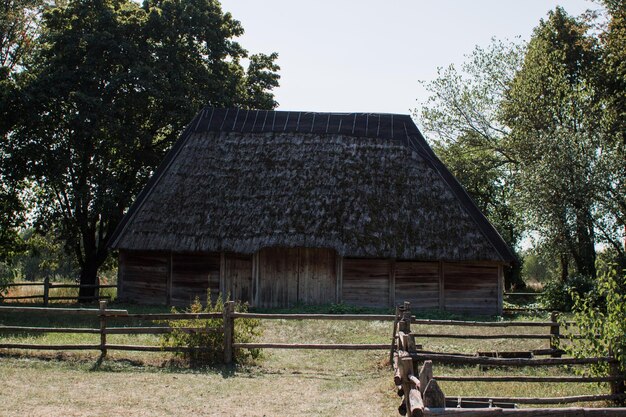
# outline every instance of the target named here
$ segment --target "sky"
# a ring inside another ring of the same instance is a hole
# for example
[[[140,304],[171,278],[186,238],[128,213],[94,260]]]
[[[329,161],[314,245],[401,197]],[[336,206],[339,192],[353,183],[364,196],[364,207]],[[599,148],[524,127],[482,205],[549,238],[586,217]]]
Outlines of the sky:
[[[233,17],[241,22],[246,33],[237,40],[251,53],[265,53],[278,52],[281,80],[275,94],[280,110],[309,111],[398,113],[407,114],[426,99],[427,93],[418,83],[436,78],[438,67],[446,67],[451,64],[460,65],[476,45],[487,46],[493,37],[500,39],[529,39],[533,29],[549,11],[560,5],[571,15],[578,15],[589,9],[598,9],[598,5],[587,0],[337,0],[298,1],[293,0],[221,0],[223,10],[232,13]]]

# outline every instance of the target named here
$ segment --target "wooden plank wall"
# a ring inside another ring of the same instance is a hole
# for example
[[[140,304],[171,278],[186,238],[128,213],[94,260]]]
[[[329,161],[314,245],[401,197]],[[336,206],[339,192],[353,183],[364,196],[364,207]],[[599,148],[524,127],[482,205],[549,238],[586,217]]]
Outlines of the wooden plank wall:
[[[298,302],[308,304],[325,304],[334,302],[336,298],[336,258],[335,251],[327,249],[307,248],[299,248],[298,290]]]
[[[287,307],[297,303],[297,287],[298,259],[298,248],[264,248],[259,253],[259,284],[258,307]]]
[[[137,302],[143,304],[151,304],[162,305],[167,304],[167,284],[169,269],[169,253],[160,252],[120,251],[119,258],[119,266],[120,270],[119,275],[121,279],[120,288],[120,294],[119,298],[123,300]]]
[[[340,300],[348,304],[367,307],[389,307],[409,300],[415,310],[441,310],[482,314],[499,314],[501,307],[501,265],[485,263],[461,263],[398,261],[386,259],[371,259],[341,258],[331,249],[293,248],[265,248],[256,254],[257,264],[255,269],[252,255],[226,253],[220,258],[220,253],[173,254],[158,252],[120,251],[120,299],[147,304],[169,304],[186,307],[197,295],[204,303],[208,292],[214,300],[220,291],[220,267],[223,293],[230,293],[233,299],[254,302],[260,307],[287,307],[297,303],[324,304]]]
[[[446,311],[463,312],[469,312],[477,314],[499,314],[498,295],[499,282],[498,265],[483,264],[453,263],[444,263],[444,299]]]
[[[334,302],[336,298],[336,265],[335,252],[329,249],[309,248],[264,248],[259,253],[259,263],[258,267],[259,281],[259,293],[257,301],[258,307],[285,307],[292,306],[298,303],[319,304]]]
[[[205,303],[209,294],[212,300],[216,299],[220,290],[219,283],[220,257],[220,253],[204,253],[190,254],[174,253],[172,256],[172,262],[170,304],[177,306],[188,306],[197,296],[203,304]]]
[[[439,262],[420,262],[398,261],[395,264],[395,299],[398,304],[408,300],[411,304],[411,309],[420,310],[434,310],[439,308]]]
[[[390,275],[389,261],[384,259],[366,259],[344,258],[343,263],[343,274],[342,301],[347,304],[365,307],[385,307],[389,305],[389,273]],[[401,302],[398,298],[396,301]]]
[[[455,263],[402,261],[379,259],[366,259],[344,258],[343,269],[342,301],[348,304],[365,307],[390,307],[408,300],[414,310],[443,310],[457,312],[470,312],[476,314],[498,314],[501,308],[499,304],[499,272],[501,265],[485,263]]]
[[[226,252],[224,256],[225,295],[230,294],[231,299],[251,303],[253,302],[252,283],[252,255],[239,254],[230,252]]]

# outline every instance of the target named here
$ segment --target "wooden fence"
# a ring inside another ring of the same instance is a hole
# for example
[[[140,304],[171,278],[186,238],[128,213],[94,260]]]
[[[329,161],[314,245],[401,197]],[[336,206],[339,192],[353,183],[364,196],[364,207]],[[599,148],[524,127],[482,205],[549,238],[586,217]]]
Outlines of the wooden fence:
[[[76,309],[0,306],[0,311],[56,313],[92,315],[104,318],[102,329],[66,328],[40,328],[12,326],[0,326],[0,331],[54,332],[75,333],[90,333],[119,334],[155,334],[171,332],[171,329],[163,327],[110,327],[110,318],[149,321],[177,320],[193,318],[222,318],[225,324],[225,350],[231,352],[225,360],[226,364],[232,361],[232,350],[237,349],[323,349],[346,350],[391,350],[397,336],[391,331],[390,343],[368,344],[273,343],[262,342],[248,343],[238,343],[234,341],[234,323],[236,319],[245,318],[268,320],[331,320],[354,321],[397,321],[396,315],[367,314],[278,314],[244,313],[234,312],[234,302],[226,302],[224,313],[129,314],[127,310],[115,310],[107,309],[106,302],[101,302],[102,309]],[[544,348],[521,352],[492,352],[484,351],[476,352],[478,357],[501,358],[528,358],[547,354],[558,359],[564,352],[558,348],[558,342],[571,336],[564,335],[556,313],[552,313],[551,320],[542,322],[534,321],[519,322],[509,321],[488,322],[447,320],[433,320],[417,319],[411,315],[410,323],[421,327],[446,326],[451,328],[451,332],[413,332],[409,334],[411,340],[430,338],[457,338],[482,340],[509,339],[545,340],[548,345]],[[479,328],[542,327],[547,329],[545,334],[529,333],[518,333],[484,334],[480,332],[460,334],[453,329],[461,326]],[[446,354],[453,357],[468,357],[472,360],[477,360],[475,355],[448,352],[431,352],[421,349],[419,354],[430,355]],[[139,346],[137,350],[160,350],[158,346],[144,347]],[[131,350],[131,347],[114,346],[110,349]],[[84,348],[94,349],[93,345]]]
[[[9,287],[42,286],[42,294],[22,296],[0,296],[0,301],[11,300],[26,300],[41,299],[44,306],[48,306],[50,301],[68,301],[75,300],[80,302],[84,301],[107,300],[111,298],[110,296],[101,296],[99,295],[91,297],[67,296],[50,296],[50,290],[58,288],[95,288],[98,290],[104,288],[117,288],[117,285],[113,284],[109,285],[105,284],[88,285],[59,283],[59,284],[50,282],[49,278],[45,278],[43,282],[21,282],[5,284],[4,286]]]
[[[126,319],[152,322],[157,321],[200,319],[222,319],[222,326],[210,328],[200,327],[176,328],[177,331],[196,332],[224,332],[224,364],[232,363],[235,349],[277,348],[282,349],[388,350],[391,344],[334,344],[290,343],[235,343],[235,319],[242,318],[293,320],[329,320],[394,321],[395,315],[347,315],[311,314],[277,314],[237,313],[234,309],[234,301],[225,302],[224,313],[207,313],[131,314],[126,310],[107,309],[107,301],[100,301],[100,309],[88,309],[0,306],[0,312],[26,312],[30,313],[86,315],[99,318],[99,328],[28,327],[22,326],[0,326],[0,332],[65,333],[77,333],[100,334],[100,344],[56,345],[10,343],[0,343],[0,349],[66,350],[100,350],[103,358],[109,350],[144,351],[172,351],[177,352],[207,350],[202,348],[168,347],[137,345],[126,345],[112,344],[107,341],[107,335],[116,334],[161,334],[170,333],[175,330],[170,327],[143,326],[133,327],[111,327],[111,319]]]
[[[206,351],[206,348],[172,347],[112,344],[107,341],[107,336],[115,334],[130,334],[135,335],[172,333],[174,329],[168,326],[133,326],[123,327],[110,325],[111,319],[126,319],[134,321],[145,321],[149,322],[169,320],[210,319],[218,318],[228,322],[228,312],[220,313],[209,313],[129,314],[127,310],[107,309],[107,301],[100,301],[100,309],[70,308],[24,307],[10,306],[0,306],[0,312],[34,313],[91,316],[98,319],[99,327],[95,328],[38,327],[12,326],[0,325],[0,332],[56,333],[93,334],[100,334],[100,340],[98,344],[66,344],[56,345],[42,344],[0,343],[0,349],[61,350],[97,350],[101,351],[101,357],[105,357],[108,350],[141,351],[155,352],[166,351],[178,352],[193,351]],[[207,332],[222,332],[227,333],[224,326],[217,327],[194,327],[176,328],[175,331],[194,332],[200,333]]]
[[[544,359],[535,359],[532,354],[528,357],[517,357],[526,352],[508,352],[504,355],[482,354],[470,355],[430,352],[425,351],[416,344],[415,337],[425,337],[411,331],[411,323],[428,324],[435,322],[448,325],[497,327],[514,326],[549,326],[551,342],[560,336],[558,332],[559,327],[554,313],[550,322],[491,322],[493,323],[416,320],[411,316],[409,302],[402,307],[397,308],[394,326],[394,344],[391,356],[394,373],[394,383],[397,387],[398,394],[403,400],[398,410],[401,415],[419,416],[426,415],[451,415],[461,414],[468,415],[512,414],[537,417],[541,416],[558,415],[569,417],[590,415],[626,416],[626,408],[594,409],[589,408],[514,410],[516,404],[559,404],[579,402],[608,401],[623,402],[626,398],[624,387],[626,376],[620,373],[617,359],[610,357],[582,358],[561,358],[562,352],[552,348],[547,352],[556,357]],[[539,383],[562,382],[584,383],[593,382],[609,382],[611,389],[610,394],[542,398],[514,397],[466,397],[444,394],[436,381],[493,382],[534,382]],[[433,376],[433,363],[461,365],[472,365],[518,367],[573,366],[600,363],[609,363],[611,371],[610,375],[602,377],[568,376],[553,376],[549,377],[531,376],[458,376]],[[489,408],[489,414],[481,414],[488,410],[474,411],[466,408]],[[436,334],[427,337],[453,337],[453,335]],[[417,364],[424,363],[419,371]],[[476,338],[481,335],[472,335]]]
[[[564,336],[555,314],[547,322],[487,322],[417,319],[411,315],[409,302],[397,310],[395,315],[270,314],[234,312],[234,302],[226,302],[223,313],[130,314],[127,310],[108,309],[106,301],[100,301],[100,309],[0,306],[0,312],[27,312],[32,313],[86,315],[97,318],[99,326],[91,328],[0,326],[0,332],[17,332],[46,333],[51,332],[96,334],[100,336],[98,344],[52,345],[13,343],[0,343],[0,349],[98,350],[104,358],[108,350],[145,351],[204,351],[208,348],[171,347],[111,344],[107,339],[108,334],[163,334],[173,332],[173,328],[166,326],[127,326],[112,325],[112,319],[154,322],[159,321],[198,319],[221,319],[222,326],[175,328],[187,332],[224,332],[224,363],[232,363],[235,349],[286,349],[389,350],[398,392],[404,399],[399,410],[415,415],[427,413],[434,415],[445,415],[457,413],[456,406],[466,407],[489,406],[506,414],[505,408],[518,404],[548,404],[599,401],[623,401],[626,397],[624,393],[624,376],[619,373],[616,359],[609,357],[585,358],[563,358],[555,343]],[[236,343],[235,338],[235,319],[250,318],[268,320],[347,320],[390,321],[394,323],[389,344],[318,344],[296,343]],[[547,334],[501,334],[495,335],[465,334],[461,337],[479,339],[504,338],[549,340],[550,348],[528,352],[480,352],[475,355],[445,352],[429,352],[416,342],[416,338],[457,337],[458,333],[418,333],[411,330],[411,325],[462,326],[498,328],[527,326],[548,328]],[[539,383],[562,382],[608,382],[612,388],[610,394],[544,398],[508,397],[464,397],[442,394],[437,381],[493,382],[534,382]],[[577,366],[602,362],[610,364],[612,374],[601,377],[565,376],[479,376],[433,375],[433,364],[441,363],[445,364],[520,367]],[[584,414],[562,414],[567,416],[582,415],[598,415],[594,409],[582,409]],[[544,414],[520,414],[532,416],[553,415],[545,410]],[[549,355],[554,357],[539,359],[535,355]],[[416,365],[420,362],[424,363],[419,372]],[[611,408],[611,415],[626,415],[613,413],[618,409]]]

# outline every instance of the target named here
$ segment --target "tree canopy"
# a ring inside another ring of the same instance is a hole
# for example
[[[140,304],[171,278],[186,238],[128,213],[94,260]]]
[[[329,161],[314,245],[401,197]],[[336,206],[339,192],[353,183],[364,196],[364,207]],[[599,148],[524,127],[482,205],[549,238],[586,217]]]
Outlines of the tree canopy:
[[[426,85],[430,96],[418,113],[425,129],[434,139],[434,147],[503,236],[513,246],[518,245],[523,236],[535,236],[542,248],[560,261],[561,276],[564,280],[572,270],[592,278],[596,275],[595,259],[598,245],[609,245],[624,263],[624,213],[626,157],[625,151],[624,98],[626,74],[624,55],[626,41],[624,17],[626,8],[623,0],[606,0],[605,5],[607,24],[597,25],[597,13],[574,18],[558,7],[539,23],[528,43],[510,43],[495,41],[486,49],[478,48],[470,55],[459,72],[453,67],[440,71],[438,79]]]
[[[75,255],[81,270],[81,284],[96,283],[97,269],[108,257],[107,243],[129,205],[181,131],[203,105],[272,108],[276,105],[271,90],[278,85],[276,54],[250,56],[247,70],[240,62],[249,55],[234,39],[243,33],[241,25],[214,0],[149,0],[140,5],[130,0],[97,0],[93,1],[72,1],[49,8],[44,12],[35,54],[19,89],[19,101],[11,103],[17,118],[4,144],[5,163],[24,167],[23,177],[33,181],[37,201],[35,214],[40,224],[55,228]]]

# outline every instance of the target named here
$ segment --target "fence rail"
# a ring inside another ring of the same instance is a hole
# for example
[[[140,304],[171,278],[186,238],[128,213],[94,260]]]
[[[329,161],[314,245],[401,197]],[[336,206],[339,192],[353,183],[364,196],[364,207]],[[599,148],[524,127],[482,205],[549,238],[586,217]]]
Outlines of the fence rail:
[[[396,315],[353,315],[235,313],[233,302],[225,302],[223,313],[171,313],[129,314],[127,310],[107,308],[107,301],[101,301],[98,309],[0,306],[0,312],[26,312],[46,314],[69,314],[95,317],[100,327],[70,328],[19,326],[0,326],[0,333],[11,332],[43,332],[85,333],[100,335],[100,343],[86,344],[63,344],[51,345],[20,343],[0,343],[0,349],[67,350],[97,350],[104,357],[109,350],[158,352],[183,352],[206,351],[206,348],[168,347],[109,343],[108,336],[118,334],[165,334],[174,331],[173,327],[161,325],[141,326],[132,323],[128,326],[112,325],[112,319],[157,322],[166,320],[221,319],[221,325],[209,327],[184,327],[175,329],[187,332],[219,332],[224,334],[224,363],[231,363],[236,349],[334,349],[351,351],[377,349],[390,349],[394,372],[394,382],[398,387],[398,393],[404,397],[403,406],[409,415],[449,415],[456,412],[445,407],[445,396],[436,381],[479,382],[588,383],[607,382],[611,387],[611,393],[594,395],[545,398],[509,397],[461,397],[450,394],[449,398],[459,398],[459,404],[504,404],[509,402],[523,404],[549,404],[586,401],[624,400],[624,376],[617,366],[617,360],[612,357],[581,358],[559,357],[563,352],[552,348],[537,350],[533,352],[500,352],[495,355],[490,352],[483,352],[476,355],[426,351],[416,343],[416,338],[434,337],[430,334],[421,334],[411,330],[411,325],[430,326],[515,327],[546,327],[549,333],[542,335],[517,334],[521,337],[536,336],[555,342],[562,337],[556,314],[552,314],[549,322],[463,322],[447,320],[425,320],[417,319],[411,315],[409,303],[397,310]],[[391,343],[383,344],[263,343],[235,343],[234,321],[241,318],[299,320],[351,320],[394,321]],[[462,376],[450,375],[434,376],[433,367],[437,363],[516,367],[573,366],[602,363],[608,363],[611,370],[610,375],[598,377],[578,376],[550,376],[498,375]],[[535,358],[534,354],[549,354],[555,357],[541,359]],[[455,333],[435,334],[441,337],[454,337]],[[521,353],[528,354],[528,357],[515,357]],[[423,363],[422,369],[417,370],[417,363]],[[503,338],[513,335],[496,335]],[[534,417],[542,414],[527,414]],[[462,337],[481,336],[477,334]]]
[[[83,301],[106,300],[110,300],[111,296],[103,296],[99,295],[93,296],[50,296],[50,289],[61,288],[94,288],[98,290],[105,288],[117,288],[117,285],[113,284],[57,284],[53,283],[47,278],[42,282],[21,282],[5,284],[4,286],[8,287],[39,286],[43,287],[43,293],[41,294],[24,296],[4,296],[0,297],[0,301],[13,300],[42,299],[44,306],[48,306],[50,301],[72,300]]]
[[[476,356],[438,352],[428,352],[416,348],[415,338],[426,336],[411,331],[411,325],[418,321],[412,319],[409,303],[405,303],[403,307],[397,309],[394,331],[393,359],[394,383],[398,388],[398,395],[404,398],[399,408],[400,414],[413,416],[434,415],[451,415],[455,414],[483,416],[484,410],[479,411],[448,408],[446,397],[436,381],[479,382],[588,383],[609,382],[612,391],[607,394],[583,395],[556,397],[467,397],[452,395],[448,396],[448,400],[458,398],[458,408],[468,403],[472,407],[489,407],[489,413],[508,411],[501,407],[509,407],[515,404],[529,404],[538,405],[583,402],[612,401],[623,403],[626,399],[624,387],[626,376],[619,369],[619,362],[615,357],[569,358],[556,357],[544,359],[533,358],[531,353],[528,357],[492,357],[483,353]],[[552,376],[548,377],[516,375],[506,376],[497,375],[463,376],[451,375],[433,376],[433,363],[443,363],[459,365],[476,365],[517,367],[574,366],[603,363],[609,364],[610,375],[597,377],[581,376]],[[594,415],[596,413],[586,414],[587,409],[579,409],[563,413],[561,409],[544,409],[542,413],[518,414],[532,416],[562,415],[563,417]],[[549,339],[559,339],[559,327],[555,314],[551,314],[551,321],[540,324],[550,328]],[[610,413],[600,414],[605,415],[626,416],[626,409],[612,408]],[[480,326],[481,322],[471,322],[470,326]],[[531,352],[507,352],[513,355]],[[448,334],[440,337],[453,337]],[[423,363],[421,369],[416,365]]]
[[[112,318],[147,321],[152,321],[225,318],[223,313],[181,313],[159,314],[129,314],[127,310],[115,309],[107,309],[107,301],[101,301],[99,309],[75,308],[24,307],[10,306],[0,306],[0,312],[54,314],[91,316],[99,319],[99,328],[34,327],[30,326],[16,326],[0,325],[0,334],[8,332],[53,333],[99,334],[100,338],[100,344],[57,344],[53,345],[16,343],[0,343],[0,349],[64,350],[99,350],[104,357],[108,350],[140,351],[157,352],[163,351],[174,352],[206,351],[208,348],[198,348],[112,344],[107,342],[107,335],[123,334],[142,335],[166,334],[178,331],[189,333],[219,333],[224,332],[224,326],[206,327],[178,327],[174,328],[169,326],[111,326],[108,320]]]

